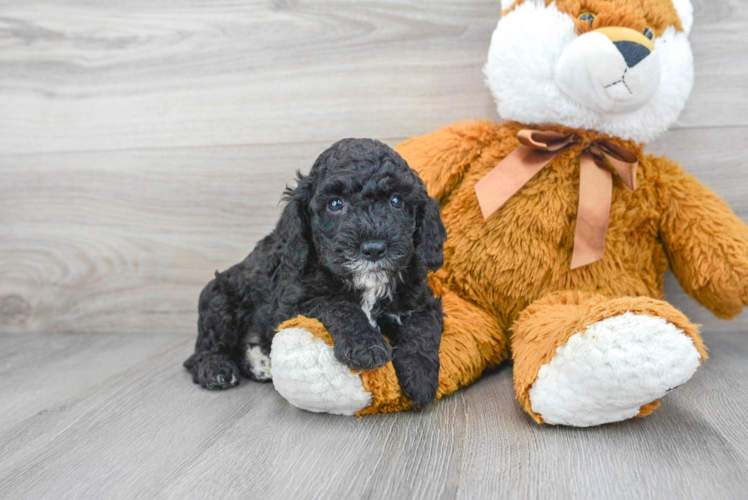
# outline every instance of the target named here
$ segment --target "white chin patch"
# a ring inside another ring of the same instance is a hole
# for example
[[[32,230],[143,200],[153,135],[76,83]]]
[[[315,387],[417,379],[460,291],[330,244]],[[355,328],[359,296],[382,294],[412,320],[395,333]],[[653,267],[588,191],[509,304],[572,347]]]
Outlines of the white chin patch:
[[[386,297],[391,297],[393,290],[391,274],[381,271],[364,271],[354,275],[353,283],[355,288],[363,291],[361,298],[361,307],[369,322],[373,327],[378,328],[377,322],[372,315],[372,312],[378,302]]]
[[[245,356],[251,368],[252,374],[260,381],[267,381],[272,379],[271,370],[271,361],[269,356],[263,353],[260,346],[254,345],[256,346],[249,346],[246,351]]]
[[[359,290],[378,288],[387,285],[391,279],[391,274],[382,268],[379,264],[363,260],[355,260],[346,264],[347,269],[352,273],[352,285]]]
[[[354,274],[353,283],[357,289],[374,289],[382,287],[388,284],[390,280],[389,273],[382,271],[366,271]]]
[[[701,357],[692,340],[677,327],[661,318],[626,313],[591,324],[583,334],[577,333],[558,349],[553,359],[539,370],[538,376],[529,392],[532,410],[547,423],[581,427],[585,427],[626,420],[639,414],[642,406],[661,398],[669,391],[689,380],[699,367]]]
[[[554,81],[564,93],[584,106],[602,115],[629,113],[642,108],[653,98],[660,84],[660,65],[657,51],[652,52],[632,67],[629,67],[624,57],[609,38],[600,33],[591,32],[579,37],[566,47],[558,61]]]
[[[273,338],[271,353],[273,368],[273,383],[277,391],[291,404],[307,411],[346,415],[352,415],[370,405],[372,401],[371,393],[365,391],[361,377],[335,358],[333,349],[320,339],[316,339],[309,331],[301,328],[290,328],[279,331]]]

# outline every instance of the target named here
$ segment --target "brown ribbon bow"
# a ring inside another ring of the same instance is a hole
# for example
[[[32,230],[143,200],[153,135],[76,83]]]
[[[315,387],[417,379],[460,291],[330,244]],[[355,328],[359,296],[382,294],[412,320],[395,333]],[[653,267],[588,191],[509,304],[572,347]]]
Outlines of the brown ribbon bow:
[[[603,258],[611,207],[613,182],[611,168],[615,170],[629,189],[635,190],[638,158],[634,152],[606,140],[596,140],[584,149],[580,161],[580,186],[578,210],[571,269],[586,266]],[[524,129],[517,134],[521,144],[475,185],[475,189],[484,219],[488,218],[500,208],[533,177],[565,149],[581,142],[580,138],[574,134],[564,134],[556,132]]]

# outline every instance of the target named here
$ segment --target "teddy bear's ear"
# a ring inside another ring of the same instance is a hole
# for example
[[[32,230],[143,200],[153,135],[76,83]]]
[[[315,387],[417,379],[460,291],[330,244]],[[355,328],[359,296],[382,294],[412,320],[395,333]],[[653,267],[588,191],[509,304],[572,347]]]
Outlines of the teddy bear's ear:
[[[693,7],[690,0],[673,0],[673,3],[676,9],[682,24],[683,28],[686,33],[686,35],[690,35],[691,30],[693,23]],[[506,0],[506,4],[510,2]],[[502,6],[503,9],[503,3]]]

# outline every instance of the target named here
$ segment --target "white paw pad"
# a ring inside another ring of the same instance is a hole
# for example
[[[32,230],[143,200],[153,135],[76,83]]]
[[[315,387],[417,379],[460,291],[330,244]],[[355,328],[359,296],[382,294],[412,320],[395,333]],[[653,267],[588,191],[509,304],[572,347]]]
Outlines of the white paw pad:
[[[352,415],[370,405],[372,400],[371,393],[365,391],[360,376],[352,372],[350,368],[339,362],[334,355],[333,349],[320,339],[315,339],[310,332],[302,328],[290,328],[279,331],[274,337],[271,350],[271,357],[273,369],[273,383],[276,389],[289,403],[304,410],[343,415]]]
[[[670,390],[688,381],[699,367],[701,357],[692,340],[674,325],[661,318],[628,313],[606,319],[588,326],[583,335],[578,332],[559,348],[551,361],[539,370],[538,376],[529,392],[532,410],[543,418],[545,423],[584,427],[620,421],[634,417],[640,413],[641,407],[662,397]]]
[[[261,347],[257,345],[254,345],[247,348],[245,355],[251,371],[257,381],[268,381],[272,379],[271,370],[271,360],[269,356],[263,353]]]

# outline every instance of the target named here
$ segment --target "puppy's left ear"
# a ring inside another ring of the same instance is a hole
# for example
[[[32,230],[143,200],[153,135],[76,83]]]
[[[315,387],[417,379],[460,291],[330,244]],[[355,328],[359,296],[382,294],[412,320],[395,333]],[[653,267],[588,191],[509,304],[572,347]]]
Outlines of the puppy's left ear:
[[[287,188],[282,200],[287,202],[276,228],[278,239],[281,272],[291,277],[300,275],[307,264],[310,254],[313,250],[310,223],[309,205],[312,194],[312,180],[310,176],[304,176],[298,173],[298,186],[294,188]]]
[[[446,231],[441,218],[440,208],[436,200],[428,196],[426,202],[419,210],[416,233],[416,256],[420,265],[431,271],[435,271],[441,267],[443,263],[443,244],[447,237]]]

